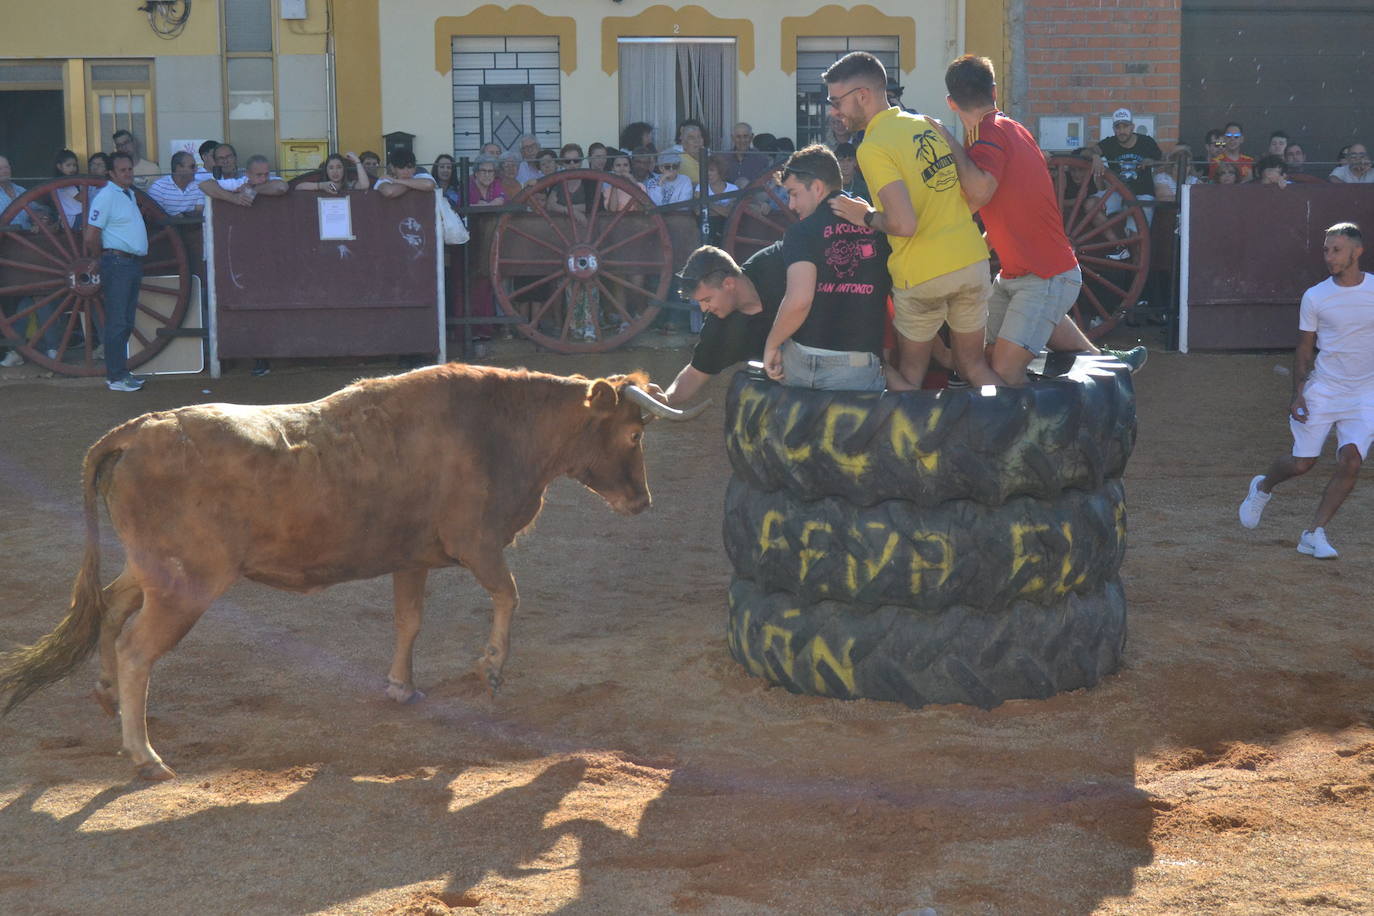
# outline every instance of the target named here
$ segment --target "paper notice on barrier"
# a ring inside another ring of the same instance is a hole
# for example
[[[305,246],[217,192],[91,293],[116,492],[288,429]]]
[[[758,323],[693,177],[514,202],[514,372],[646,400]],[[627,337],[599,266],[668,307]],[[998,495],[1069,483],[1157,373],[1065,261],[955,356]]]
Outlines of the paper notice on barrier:
[[[320,240],[355,240],[351,225],[351,203],[347,196],[339,198],[319,198],[318,205]]]

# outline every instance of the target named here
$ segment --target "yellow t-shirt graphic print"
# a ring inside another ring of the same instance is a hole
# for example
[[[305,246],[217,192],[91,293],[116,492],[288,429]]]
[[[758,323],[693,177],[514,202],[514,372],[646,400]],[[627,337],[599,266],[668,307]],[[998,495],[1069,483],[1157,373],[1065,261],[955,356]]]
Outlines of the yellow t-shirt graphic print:
[[[955,166],[947,143],[927,118],[890,107],[871,119],[857,153],[860,168],[872,194],[874,207],[883,210],[878,191],[896,180],[904,183],[917,218],[917,231],[911,238],[888,236],[892,249],[888,267],[895,288],[907,288],[988,258],[988,249],[962,195]]]

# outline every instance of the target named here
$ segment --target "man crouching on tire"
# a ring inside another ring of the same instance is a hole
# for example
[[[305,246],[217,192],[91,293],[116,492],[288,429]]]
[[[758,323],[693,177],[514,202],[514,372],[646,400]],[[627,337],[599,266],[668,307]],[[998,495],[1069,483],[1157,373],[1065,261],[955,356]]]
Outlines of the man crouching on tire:
[[[663,394],[670,407],[688,403],[708,378],[739,362],[762,358],[769,377],[785,384],[816,389],[883,391],[885,382],[881,358],[890,281],[887,270],[888,244],[880,232],[842,220],[823,204],[842,192],[838,161],[829,149],[817,144],[791,154],[783,170],[782,186],[788,193],[790,207],[801,220],[788,228],[782,241],[757,252],[740,267],[726,251],[706,245],[693,252],[679,276],[682,292],[696,301],[707,315],[691,361]]]

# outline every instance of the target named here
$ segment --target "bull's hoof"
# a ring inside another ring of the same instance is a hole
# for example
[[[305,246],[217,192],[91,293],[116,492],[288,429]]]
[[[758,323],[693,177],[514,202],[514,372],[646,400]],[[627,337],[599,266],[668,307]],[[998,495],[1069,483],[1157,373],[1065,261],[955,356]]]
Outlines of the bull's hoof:
[[[486,673],[486,680],[489,691],[493,696],[503,684],[503,676],[498,670],[488,670]]]
[[[417,703],[424,700],[426,696],[423,692],[416,689],[411,686],[388,677],[386,691],[387,696],[399,704],[404,705]]]
[[[90,693],[91,698],[96,701],[107,716],[113,718],[118,716],[118,703],[99,687],[98,687]]]
[[[146,782],[159,782],[174,779],[176,774],[161,761],[154,761],[136,767],[137,778]]]

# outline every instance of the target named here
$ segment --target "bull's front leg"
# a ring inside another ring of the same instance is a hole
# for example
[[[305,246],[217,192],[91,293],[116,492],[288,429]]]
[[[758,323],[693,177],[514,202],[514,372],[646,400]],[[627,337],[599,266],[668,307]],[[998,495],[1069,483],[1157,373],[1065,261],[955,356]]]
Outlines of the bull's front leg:
[[[516,584],[505,562],[503,554],[497,552],[494,556],[486,558],[484,562],[471,564],[470,568],[481,585],[491,596],[493,603],[493,620],[488,642],[477,666],[478,673],[485,681],[492,694],[501,686],[503,668],[508,656],[511,624],[514,612],[519,602]]]
[[[393,583],[396,641],[392,664],[388,677],[387,695],[399,703],[417,702],[424,699],[424,694],[415,689],[413,682],[413,648],[421,625],[428,569],[398,571],[393,574]]]

